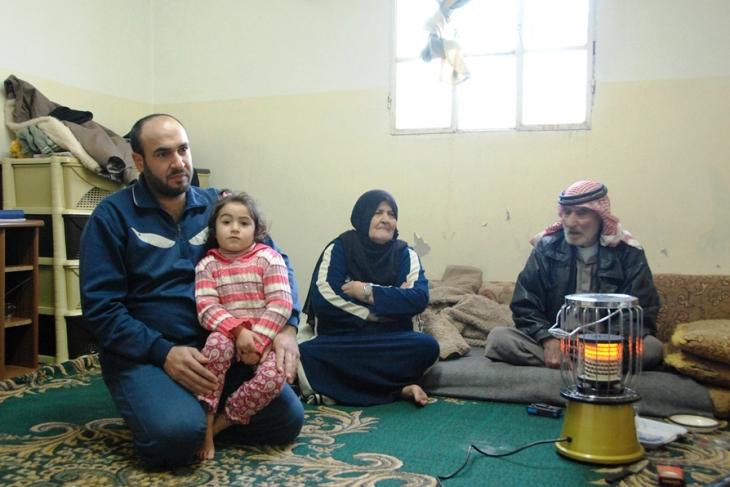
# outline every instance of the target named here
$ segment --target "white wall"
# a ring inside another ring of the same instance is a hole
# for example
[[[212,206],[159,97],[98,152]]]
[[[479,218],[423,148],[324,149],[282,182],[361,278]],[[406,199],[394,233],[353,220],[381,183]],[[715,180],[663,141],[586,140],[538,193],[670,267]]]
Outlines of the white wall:
[[[390,61],[394,0],[272,0],[255,4],[233,0],[157,0],[152,3],[155,20],[155,103],[207,101],[389,87]],[[730,56],[726,55],[730,40],[730,1],[720,0],[595,0],[598,49],[595,75],[599,81],[630,81],[729,76]]]
[[[724,107],[730,94],[730,57],[723,55],[730,44],[730,2],[715,0],[597,0],[597,88],[591,131],[524,133],[500,132],[454,135],[390,136],[388,102],[393,4],[392,0],[273,0],[255,5],[222,0],[203,5],[190,0],[156,2],[155,95],[158,108],[178,114],[188,125],[197,164],[213,169],[212,183],[252,191],[274,222],[274,234],[293,257],[302,282],[307,280],[323,243],[347,228],[350,208],[361,191],[380,186],[393,192],[401,206],[400,232],[410,243],[418,233],[431,248],[423,259],[430,277],[438,277],[449,263],[469,263],[483,268],[488,279],[514,279],[530,250],[527,239],[554,219],[556,194],[574,180],[590,176],[607,183],[617,216],[644,243],[651,266],[658,272],[730,273],[730,257],[726,250],[730,229],[724,210],[730,203],[729,137],[730,115]],[[176,23],[158,19],[172,4],[181,5],[185,36],[175,36]]]
[[[596,68],[597,79],[603,81],[624,81],[726,77],[730,74],[730,57],[727,52],[730,47],[730,1],[719,0],[597,0],[597,30],[598,48]]]
[[[448,263],[473,264],[483,269],[488,279],[514,279],[530,250],[527,239],[554,219],[556,194],[573,180],[591,176],[607,183],[616,213],[644,244],[655,272],[730,273],[730,222],[725,209],[730,207],[730,111],[726,109],[730,95],[730,2],[723,0],[596,0],[597,86],[591,131],[523,133],[499,132],[453,135],[390,136],[388,106],[393,0],[271,0],[264,2],[223,0],[39,1],[0,0],[3,10],[19,20],[6,26],[0,40],[12,57],[0,58],[0,75],[15,74],[30,81],[53,100],[95,112],[97,120],[122,133],[140,114],[166,110],[180,117],[188,128],[196,164],[212,169],[212,184],[252,191],[274,225],[274,235],[292,257],[304,289],[322,245],[348,227],[349,211],[359,193],[377,186],[391,190],[401,206],[400,234],[411,243],[418,233],[431,248],[423,259],[430,277],[439,277]],[[8,135],[0,132],[0,151],[7,147]],[[23,49],[8,47],[23,42]]]
[[[390,65],[388,57],[391,34],[391,0],[271,0],[260,2],[233,0],[157,0],[152,3],[154,14],[155,102],[162,103],[208,101],[371,88],[388,86]]]
[[[4,21],[0,36],[3,48],[0,68],[17,70],[27,74],[87,90],[143,102],[152,102],[152,61],[150,0],[126,0],[122,1],[94,0],[0,0],[0,5]]]
[[[11,74],[33,84],[49,99],[72,108],[92,111],[96,121],[121,134],[127,131],[136,118],[150,110],[153,99],[153,68],[152,23],[150,0],[109,1],[105,0],[0,0],[3,24],[0,34],[0,43],[3,53],[0,59],[0,77],[3,81]],[[5,130],[0,130],[0,155],[6,155],[12,134]],[[0,103],[5,104],[4,90],[0,90]]]

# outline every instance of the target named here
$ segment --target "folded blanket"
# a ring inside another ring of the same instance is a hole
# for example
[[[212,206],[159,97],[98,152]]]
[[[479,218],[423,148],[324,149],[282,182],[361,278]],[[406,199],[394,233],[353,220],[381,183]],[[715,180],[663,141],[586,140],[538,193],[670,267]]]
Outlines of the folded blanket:
[[[459,265],[448,265],[445,270],[440,283],[440,286],[457,288],[462,290],[465,293],[477,293],[482,285],[483,275],[482,271],[475,267]]]
[[[690,377],[702,383],[709,384],[726,388],[730,388],[730,365],[710,360],[679,350],[673,350],[670,348],[664,359],[665,363],[677,370],[681,374]]]
[[[444,309],[441,314],[450,321],[470,345],[484,347],[487,336],[492,329],[498,326],[514,326],[511,311],[508,306],[498,303],[478,294],[467,294],[452,307]]]
[[[72,153],[86,167],[99,175],[118,182],[129,183],[137,178],[138,174],[134,163],[130,144],[117,134],[87,117],[68,116],[66,112],[61,120],[50,115],[66,108],[50,100],[31,84],[12,75],[5,80],[4,85],[6,94],[5,119],[7,127],[16,133],[25,127],[34,126],[46,134],[53,142]],[[70,120],[76,120],[84,123],[76,123]],[[75,111],[80,114],[85,112]]]
[[[562,404],[566,401],[559,393],[564,386],[560,370],[544,367],[516,366],[500,362],[494,362],[484,356],[484,349],[473,348],[467,355],[456,360],[439,361],[426,373],[420,383],[426,393],[472,399],[523,403],[540,402]],[[713,408],[707,388],[689,378],[672,373],[656,371],[646,371],[635,378],[631,387],[640,394],[641,400],[636,405],[641,415],[663,417],[678,413],[713,414]]]
[[[419,317],[423,325],[423,331],[433,336],[439,343],[441,349],[440,358],[444,360],[464,355],[470,350],[469,346],[484,346],[489,331],[497,326],[513,326],[510,310],[507,305],[500,304],[477,293],[481,286],[482,274],[479,269],[466,266],[448,266],[441,281],[431,281],[429,307]]]
[[[442,316],[427,308],[419,317],[422,327],[421,331],[430,335],[438,342],[440,348],[439,359],[446,360],[459,357],[465,355],[470,349],[469,345],[454,326]]]
[[[83,166],[97,174],[101,174],[102,168],[86,151],[70,130],[61,121],[49,116],[44,116],[38,117],[22,122],[13,122],[12,115],[16,102],[14,99],[7,99],[5,105],[5,118],[7,127],[17,134],[21,134],[25,130],[30,127],[34,127],[43,132],[45,136],[58,146],[70,152],[76,157]]]
[[[703,320],[680,324],[676,328],[671,339],[672,345],[695,356],[730,365],[730,319],[715,319],[713,320]]]
[[[442,307],[453,305],[457,303],[465,296],[470,294],[462,288],[439,284],[431,284],[431,288],[429,291],[429,305],[436,307]]]
[[[44,133],[37,125],[30,125],[20,129],[15,133],[22,146],[22,152],[29,154],[39,154],[50,155],[55,152],[59,152],[63,149]]]

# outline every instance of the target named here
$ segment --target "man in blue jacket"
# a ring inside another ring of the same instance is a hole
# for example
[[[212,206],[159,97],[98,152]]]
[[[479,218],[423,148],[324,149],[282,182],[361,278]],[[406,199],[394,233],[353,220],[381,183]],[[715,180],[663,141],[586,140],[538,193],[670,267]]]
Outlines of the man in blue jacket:
[[[81,241],[80,274],[84,322],[99,342],[103,377],[119,412],[132,431],[135,445],[143,460],[150,466],[174,466],[192,462],[202,444],[206,428],[205,412],[195,397],[215,389],[217,378],[204,367],[207,360],[199,351],[206,334],[198,323],[194,295],[194,267],[204,253],[210,205],[218,198],[217,190],[191,187],[192,159],[188,137],[181,123],[169,115],[155,114],[140,119],[131,130],[131,142],[135,164],[141,175],[137,183],[111,195],[99,204],[88,221]],[[253,418],[249,425],[230,428],[237,442],[276,444],[289,442],[297,436],[303,424],[303,407],[290,386],[285,386],[280,396]],[[295,377],[299,354],[296,338],[299,310],[294,273],[288,267],[295,306],[289,323],[273,342],[278,367],[286,372],[290,384]],[[249,367],[239,362],[228,374],[223,395],[229,394],[252,374]]]

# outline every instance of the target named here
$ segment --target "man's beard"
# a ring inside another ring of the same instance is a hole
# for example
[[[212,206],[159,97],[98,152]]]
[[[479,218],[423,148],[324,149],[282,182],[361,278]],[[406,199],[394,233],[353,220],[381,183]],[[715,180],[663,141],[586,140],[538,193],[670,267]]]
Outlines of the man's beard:
[[[188,179],[187,183],[179,187],[173,187],[169,185],[163,180],[153,175],[145,163],[143,173],[147,184],[153,192],[166,197],[174,197],[186,192],[190,185],[190,175],[183,169],[173,174],[172,176],[182,173],[187,175]]]

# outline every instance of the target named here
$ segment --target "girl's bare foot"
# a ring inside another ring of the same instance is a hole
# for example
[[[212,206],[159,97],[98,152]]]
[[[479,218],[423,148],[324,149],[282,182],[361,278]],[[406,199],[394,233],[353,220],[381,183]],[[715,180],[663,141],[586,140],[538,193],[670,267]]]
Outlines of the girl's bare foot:
[[[203,446],[197,455],[200,460],[209,460],[213,459],[215,455],[214,438],[215,435],[214,430],[215,414],[212,412],[207,412],[207,424],[204,442]]]
[[[222,414],[216,415],[210,411],[207,415],[207,427],[203,446],[197,455],[200,460],[210,460],[214,459],[215,453],[214,438],[219,433],[234,424]]]
[[[415,384],[411,384],[404,387],[401,391],[401,397],[404,399],[415,403],[416,405],[423,406],[427,405],[428,401],[428,396],[419,385]]]
[[[213,436],[217,436],[221,432],[231,426],[234,423],[228,419],[225,415],[221,413],[216,416],[213,423],[212,432]]]

